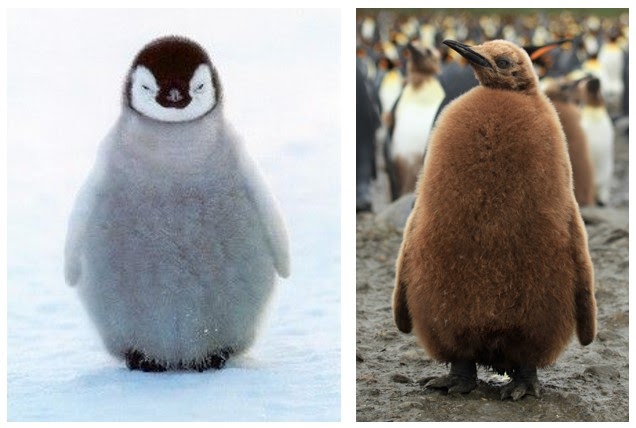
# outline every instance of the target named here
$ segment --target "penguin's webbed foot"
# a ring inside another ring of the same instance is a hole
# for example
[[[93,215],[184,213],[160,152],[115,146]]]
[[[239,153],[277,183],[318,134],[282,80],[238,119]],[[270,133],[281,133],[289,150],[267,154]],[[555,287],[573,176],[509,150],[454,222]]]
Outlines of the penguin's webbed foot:
[[[217,353],[207,355],[203,360],[192,363],[192,368],[200,372],[210,369],[214,369],[218,370],[222,369],[225,365],[231,354],[234,352],[232,348],[223,348]]]
[[[425,388],[432,389],[442,389],[447,391],[447,393],[458,393],[465,394],[470,392],[477,387],[477,381],[476,366],[474,362],[457,362],[451,364],[450,374],[432,379],[424,385]]]
[[[501,389],[501,401],[510,398],[515,402],[526,395],[532,395],[540,399],[540,387],[537,375],[536,367],[523,367],[514,369],[511,376],[512,380]]]
[[[168,370],[165,366],[159,363],[154,360],[150,359],[143,353],[139,351],[130,349],[125,353],[126,365],[130,370],[141,370],[145,372],[162,372]]]
[[[449,375],[442,376],[431,380],[425,384],[424,388],[435,389],[445,389],[449,393],[460,393],[465,394],[470,392],[476,388],[476,379],[464,378],[466,377],[449,374]]]

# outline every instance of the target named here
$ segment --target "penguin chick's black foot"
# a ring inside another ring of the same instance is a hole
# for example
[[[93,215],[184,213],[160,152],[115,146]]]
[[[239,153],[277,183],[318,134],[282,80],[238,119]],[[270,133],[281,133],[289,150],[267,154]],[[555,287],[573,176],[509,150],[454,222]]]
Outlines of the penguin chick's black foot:
[[[451,364],[450,374],[430,380],[424,387],[431,389],[443,389],[447,391],[447,393],[460,393],[465,394],[470,392],[477,387],[477,377],[476,364],[473,362],[455,362]]]
[[[196,370],[200,372],[210,369],[214,369],[218,370],[223,368],[230,356],[233,352],[233,348],[225,348],[216,353],[210,354],[203,360],[192,363],[191,368]]]
[[[126,365],[130,370],[141,370],[145,372],[162,372],[167,370],[167,368],[153,360],[147,358],[142,352],[135,350],[130,349],[125,353]]]
[[[540,388],[537,374],[536,367],[519,367],[521,368],[514,369],[511,375],[512,379],[509,383],[502,388],[501,395],[501,401],[511,397],[513,401],[516,401],[528,394],[533,395],[538,398],[540,397]]]

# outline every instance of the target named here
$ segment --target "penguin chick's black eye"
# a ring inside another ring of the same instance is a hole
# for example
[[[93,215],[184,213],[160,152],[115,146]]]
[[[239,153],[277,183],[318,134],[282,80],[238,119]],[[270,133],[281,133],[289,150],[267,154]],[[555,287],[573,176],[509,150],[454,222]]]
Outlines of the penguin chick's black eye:
[[[150,89],[148,86],[144,85],[142,85],[142,88],[147,91],[151,90]]]
[[[511,61],[506,58],[500,58],[496,60],[496,64],[498,68],[503,69],[509,68],[512,64]]]
[[[197,86],[195,89],[195,90],[200,91],[204,88],[204,84],[202,83],[198,85]]]

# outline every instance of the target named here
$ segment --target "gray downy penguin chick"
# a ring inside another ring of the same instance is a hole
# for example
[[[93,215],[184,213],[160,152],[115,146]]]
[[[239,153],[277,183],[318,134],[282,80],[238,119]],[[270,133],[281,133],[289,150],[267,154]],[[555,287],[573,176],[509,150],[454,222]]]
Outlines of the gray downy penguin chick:
[[[244,352],[253,343],[261,319],[274,287],[276,276],[287,277],[289,273],[288,237],[280,212],[274,199],[239,139],[224,118],[221,87],[217,72],[203,48],[188,39],[171,36],[158,39],[145,46],[134,60],[126,79],[121,116],[101,145],[95,166],[78,195],[69,223],[65,252],[65,277],[68,284],[75,286],[108,351],[125,360],[129,368],[150,371],[221,368],[230,355]]]
[[[547,98],[538,88],[538,81],[527,52],[510,42],[498,40],[472,47],[453,41],[444,42],[471,62],[480,85],[451,102],[442,113],[433,131],[417,190],[417,199],[404,231],[404,238],[397,261],[393,308],[394,319],[401,332],[414,331],[431,358],[450,364],[450,374],[429,381],[425,387],[467,394],[477,386],[477,364],[510,374],[512,381],[501,390],[501,398],[517,400],[527,394],[540,395],[537,368],[552,365],[576,333],[582,346],[591,343],[596,335],[596,310],[593,269],[587,243],[587,236],[572,187],[572,173],[564,135],[556,112]]]

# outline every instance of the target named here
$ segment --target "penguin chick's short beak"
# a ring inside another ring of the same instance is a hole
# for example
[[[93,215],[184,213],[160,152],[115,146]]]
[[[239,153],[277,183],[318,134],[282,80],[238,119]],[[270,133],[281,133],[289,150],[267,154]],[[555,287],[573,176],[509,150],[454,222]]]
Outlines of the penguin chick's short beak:
[[[492,66],[488,60],[484,57],[473,50],[469,46],[459,42],[451,40],[446,40],[442,42],[457,52],[471,63],[475,65],[483,67],[492,68]]]
[[[174,88],[170,90],[168,95],[167,97],[168,101],[175,102],[177,102],[184,98],[183,97],[180,93],[178,89]]]
[[[169,108],[174,108],[181,109],[186,107],[190,103],[191,99],[189,95],[185,90],[175,86],[169,86],[170,89],[160,91],[156,98],[157,103],[164,107]]]

